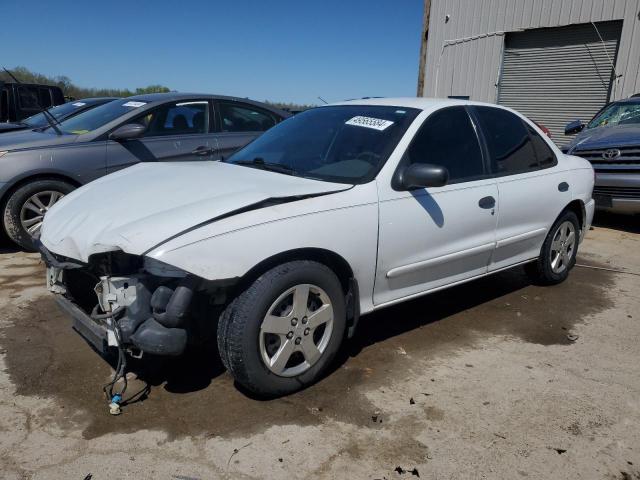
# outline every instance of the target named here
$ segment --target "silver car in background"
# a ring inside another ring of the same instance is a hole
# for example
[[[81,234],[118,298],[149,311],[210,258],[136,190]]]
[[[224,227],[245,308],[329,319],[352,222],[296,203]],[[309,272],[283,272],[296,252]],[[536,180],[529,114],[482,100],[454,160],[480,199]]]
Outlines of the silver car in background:
[[[161,93],[141,95],[113,101],[73,117],[43,130],[7,133],[0,136],[0,205],[4,230],[15,243],[28,250],[33,249],[32,238],[39,230],[46,211],[62,197],[76,188],[97,178],[139,162],[213,160],[225,158],[291,114],[258,102],[230,97],[200,94]]]

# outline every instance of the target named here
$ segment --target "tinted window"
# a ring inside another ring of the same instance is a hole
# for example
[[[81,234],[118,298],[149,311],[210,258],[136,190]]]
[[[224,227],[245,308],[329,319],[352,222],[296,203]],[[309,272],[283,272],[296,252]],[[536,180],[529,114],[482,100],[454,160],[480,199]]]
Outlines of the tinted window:
[[[39,91],[39,106],[43,108],[47,108],[51,106],[53,104],[51,94],[49,89],[44,88],[40,88]]]
[[[546,142],[532,127],[528,126],[530,136],[540,167],[544,168],[549,167],[555,165],[556,161],[555,155],[553,151]]]
[[[199,134],[208,132],[209,118],[209,109],[207,101],[190,101],[184,102],[172,103],[156,108],[133,121],[147,126],[147,130],[143,136],[147,137],[156,136]]]
[[[220,129],[224,132],[239,132],[266,131],[277,123],[275,117],[271,114],[264,111],[247,106],[242,106],[229,103],[220,103],[220,112],[222,125]]]
[[[482,155],[477,136],[470,119],[464,107],[452,107],[437,111],[428,117],[414,138],[407,152],[409,163],[429,163],[443,166],[448,169],[450,183],[465,181],[481,177],[484,173]]]
[[[35,87],[20,86],[18,89],[18,101],[20,109],[33,110],[38,110],[38,89]]]
[[[6,89],[1,90],[0,99],[0,121],[6,121],[8,118],[8,93]]]
[[[321,107],[307,110],[283,121],[231,156],[225,162],[241,164],[238,168],[260,168],[303,177],[342,183],[355,184],[368,182],[375,176],[419,112],[417,109],[388,106],[344,105]]]
[[[475,107],[483,129],[489,152],[492,171],[499,174],[512,174],[530,171],[538,168],[538,161],[525,123],[517,116],[506,110],[488,107]]]

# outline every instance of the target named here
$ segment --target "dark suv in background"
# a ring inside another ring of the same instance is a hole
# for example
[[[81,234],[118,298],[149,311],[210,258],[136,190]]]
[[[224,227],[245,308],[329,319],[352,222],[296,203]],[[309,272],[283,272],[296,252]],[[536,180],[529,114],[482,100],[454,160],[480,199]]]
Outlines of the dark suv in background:
[[[50,85],[7,82],[0,81],[0,122],[17,122],[40,112],[43,108],[47,108],[65,103],[64,95],[62,91],[59,87]]]
[[[593,197],[596,201],[596,208],[621,213],[640,213],[640,96],[636,95],[627,99],[610,103],[600,110],[586,126],[577,120],[567,125],[565,131],[567,135],[578,133],[570,143],[562,148],[563,152],[582,157],[592,162],[596,175],[596,179]]]
[[[49,208],[70,191],[97,178],[139,162],[218,160],[228,156],[257,137],[264,131],[291,115],[265,104],[245,99],[199,94],[165,93],[141,95],[109,102],[44,129],[14,132],[0,135],[0,205],[4,229],[10,238],[25,249],[32,249],[32,236],[38,232],[45,214]]]

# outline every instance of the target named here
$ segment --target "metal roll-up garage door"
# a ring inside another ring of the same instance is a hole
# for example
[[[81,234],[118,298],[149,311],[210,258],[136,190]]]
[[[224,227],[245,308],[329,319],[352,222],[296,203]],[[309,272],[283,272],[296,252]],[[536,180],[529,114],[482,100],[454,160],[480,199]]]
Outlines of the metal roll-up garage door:
[[[549,129],[555,142],[561,146],[570,139],[564,135],[564,127],[568,122],[579,119],[586,123],[609,99],[613,72],[622,25],[622,21],[610,21],[584,24],[507,33],[498,93],[498,103],[513,108]]]

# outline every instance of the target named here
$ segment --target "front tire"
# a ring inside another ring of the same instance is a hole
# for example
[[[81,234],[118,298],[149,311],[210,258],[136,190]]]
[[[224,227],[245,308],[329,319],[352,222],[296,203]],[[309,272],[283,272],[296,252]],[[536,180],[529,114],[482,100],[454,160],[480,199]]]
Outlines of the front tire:
[[[46,212],[59,200],[75,188],[71,185],[61,180],[44,180],[32,181],[18,188],[10,195],[4,209],[3,218],[5,231],[11,240],[27,251],[34,251],[33,236],[39,232]]]
[[[564,281],[575,264],[579,241],[580,229],[578,218],[574,212],[567,210],[560,215],[550,230],[543,244],[539,258],[534,262],[526,265],[525,269],[530,278],[536,283],[544,285],[551,285],[560,283]]]
[[[345,296],[340,283],[334,272],[324,265],[311,261],[293,261],[275,267],[260,276],[229,304],[221,316],[218,328],[218,347],[223,362],[237,382],[246,389],[261,396],[272,397],[285,395],[306,387],[318,379],[330,364],[338,351],[344,337],[346,322]]]

